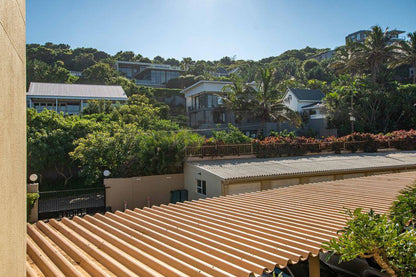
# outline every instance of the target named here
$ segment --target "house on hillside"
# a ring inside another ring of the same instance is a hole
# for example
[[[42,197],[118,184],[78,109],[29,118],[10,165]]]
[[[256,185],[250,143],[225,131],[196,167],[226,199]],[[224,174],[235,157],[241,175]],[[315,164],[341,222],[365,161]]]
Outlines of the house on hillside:
[[[108,100],[114,102],[124,102],[129,99],[121,86],[113,85],[100,85],[78,84],[46,83],[31,82],[26,96],[28,108],[34,108],[39,112],[45,109],[53,110],[58,112],[62,112],[70,115],[75,114],[79,114],[86,105],[89,100]]]
[[[157,87],[166,87],[166,84],[169,80],[177,78],[184,72],[180,67],[168,65],[169,64],[158,64],[138,62],[122,61],[115,62],[116,70],[124,75],[129,79],[135,80],[135,84],[139,85]]]
[[[329,51],[325,51],[311,57],[309,58],[311,59],[315,59],[319,61],[320,62],[327,59],[331,59],[334,55],[335,54],[335,50],[327,50]]]
[[[240,119],[230,110],[224,106],[221,96],[224,87],[232,84],[231,82],[219,81],[212,81],[202,80],[182,90],[182,92],[185,96],[186,100],[186,109],[188,116],[188,123],[191,128],[198,130],[203,134],[210,135],[212,130],[223,129],[230,123],[238,127],[241,131],[247,135],[256,134],[260,124],[259,120],[247,118]],[[273,130],[277,130],[278,126],[277,122],[267,122],[264,126],[264,133],[268,134]]]
[[[336,131],[331,129],[327,129],[327,114],[325,105],[323,103],[323,99],[325,95],[321,90],[317,89],[313,90],[307,89],[293,89],[289,88],[284,96],[284,104],[293,111],[298,112],[302,116],[304,125],[303,129],[307,130],[311,130],[315,132],[319,136],[325,136],[336,135]],[[288,129],[291,127],[287,125]]]
[[[360,30],[353,33],[349,34],[345,37],[345,43],[349,42],[347,41],[354,42],[363,43],[371,32],[370,30]],[[386,34],[389,40],[389,44],[391,44],[395,42],[404,40],[404,37],[399,36],[404,33],[405,33],[405,31],[393,29],[386,32]]]

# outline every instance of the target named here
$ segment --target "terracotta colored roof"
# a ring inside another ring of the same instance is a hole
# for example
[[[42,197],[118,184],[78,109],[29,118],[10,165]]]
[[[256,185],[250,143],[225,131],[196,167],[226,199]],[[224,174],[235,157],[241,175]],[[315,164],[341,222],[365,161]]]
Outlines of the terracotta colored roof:
[[[416,171],[374,176],[329,182],[313,183],[251,193],[235,195],[126,211],[73,218],[72,220],[65,218],[60,221],[52,220],[46,223],[40,221],[33,225],[27,225],[27,271],[29,276],[40,274],[60,276],[68,275],[121,276],[246,276],[261,274],[265,269],[273,270],[275,266],[283,267],[319,254],[322,243],[336,236],[336,232],[344,226],[346,219],[342,212],[346,208],[361,207],[365,209],[373,208],[377,213],[385,213],[401,189],[410,184],[416,179]]]

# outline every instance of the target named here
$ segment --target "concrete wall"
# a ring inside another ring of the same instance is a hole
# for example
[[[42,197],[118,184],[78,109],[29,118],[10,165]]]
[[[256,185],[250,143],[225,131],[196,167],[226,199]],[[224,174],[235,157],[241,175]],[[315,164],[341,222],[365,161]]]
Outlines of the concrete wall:
[[[2,198],[0,205],[0,276],[25,276],[26,242],[26,135],[26,106],[25,93],[26,89],[25,50],[25,0],[0,0],[0,120],[1,124],[0,137],[0,194]]]
[[[171,174],[169,175],[159,175],[138,177],[126,178],[113,178],[105,179],[104,183],[106,187],[106,206],[110,206],[113,211],[119,210],[123,211],[125,200],[128,209],[141,208],[148,206],[150,200],[150,205],[157,205],[170,203],[171,190],[184,189],[184,174]]]

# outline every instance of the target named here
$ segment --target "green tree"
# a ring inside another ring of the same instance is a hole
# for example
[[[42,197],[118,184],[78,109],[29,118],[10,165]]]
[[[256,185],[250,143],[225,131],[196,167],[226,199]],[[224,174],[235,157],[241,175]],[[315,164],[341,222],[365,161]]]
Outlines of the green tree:
[[[387,62],[392,58],[393,52],[394,47],[389,43],[390,39],[387,32],[388,28],[383,31],[380,26],[374,26],[363,44],[358,44],[358,51],[356,52],[357,60],[362,60],[366,62],[366,67],[371,74],[373,81],[376,81],[380,75],[380,72],[383,66],[387,65]]]
[[[411,226],[416,227],[416,181],[413,185],[409,186],[402,190],[397,198],[394,202],[390,210],[390,216],[394,222],[400,226],[405,226],[403,227]]]
[[[73,141],[84,136],[88,133],[99,127],[95,122],[83,119],[77,116],[72,116],[66,117],[62,114],[57,113],[46,109],[40,113],[33,109],[27,109],[27,150],[28,174],[35,173],[39,174],[41,178],[40,182],[42,183],[42,176],[51,169],[63,178],[63,186],[67,186],[69,182],[75,175],[74,169],[77,165],[68,155],[74,148]]]
[[[81,138],[75,142],[76,146],[75,150],[70,154],[73,158],[81,163],[81,173],[87,177],[87,182],[92,184],[101,182],[103,170],[107,169],[111,171],[113,177],[126,177],[176,173],[181,171],[185,152],[184,150],[187,145],[198,145],[202,143],[202,138],[196,134],[185,131],[175,132],[153,131],[144,131],[139,129],[134,125],[127,125],[122,128],[116,126],[110,131],[99,131],[91,133],[84,138]]]
[[[300,126],[300,118],[297,113],[289,109],[284,103],[283,94],[278,91],[276,87],[272,85],[272,78],[273,76],[271,68],[260,68],[259,74],[259,78],[257,87],[245,84],[240,80],[238,80],[232,84],[224,87],[223,92],[223,97],[225,105],[232,109],[236,113],[244,117],[248,117],[257,119],[260,122],[257,134],[260,135],[266,122],[287,121],[297,126]]]
[[[161,64],[165,63],[165,59],[163,57],[159,56],[155,56],[153,59],[153,63],[160,64]]]
[[[394,48],[395,57],[392,62],[390,66],[393,67],[398,67],[404,65],[409,65],[416,69],[416,32],[413,32],[408,34],[409,41],[400,41]],[[412,79],[413,84],[416,84],[416,74],[413,74],[413,81]]]
[[[31,82],[40,82],[63,83],[72,83],[76,81],[77,77],[71,75],[69,70],[65,69],[62,62],[57,62],[52,66],[44,62],[34,59],[36,60],[29,60],[26,67],[27,73],[27,88]]]
[[[101,63],[101,62],[93,65],[87,68],[82,72],[82,76],[79,80],[80,83],[99,84],[105,84],[111,81],[111,78],[117,76],[117,72],[107,64],[105,63]]]
[[[116,53],[114,57],[116,60],[123,61],[135,61],[136,59],[136,57],[133,51],[120,51]]]
[[[360,59],[357,54],[358,50],[358,43],[350,41],[347,41],[345,46],[338,47],[335,51],[335,57],[333,61],[329,64],[329,68],[333,69],[337,74],[345,74],[349,73],[354,76],[362,72],[364,65],[364,61]]]
[[[211,132],[213,133],[212,140],[217,143],[234,144],[248,143],[251,142],[251,138],[250,138],[242,133],[239,129],[231,124],[228,124],[228,128],[227,130],[215,131]]]
[[[403,232],[398,228],[396,224],[392,223],[385,214],[381,215],[376,213],[372,210],[366,213],[362,213],[362,209],[359,208],[353,211],[348,210],[347,213],[351,218],[347,223],[340,236],[323,245],[327,249],[335,252],[340,255],[341,261],[348,261],[357,257],[368,258],[373,258],[377,264],[391,276],[411,276],[416,270],[416,248],[413,246],[416,245],[416,233],[414,229],[407,230]]]

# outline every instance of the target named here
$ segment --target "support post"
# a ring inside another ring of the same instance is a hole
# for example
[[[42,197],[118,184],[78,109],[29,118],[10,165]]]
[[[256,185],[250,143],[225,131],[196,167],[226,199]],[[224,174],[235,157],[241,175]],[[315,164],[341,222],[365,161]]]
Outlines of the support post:
[[[311,254],[309,257],[309,276],[312,277],[320,277],[320,266],[319,255],[318,255],[314,257]]]
[[[36,200],[30,212],[29,219],[29,223],[34,223],[38,221],[38,200]],[[27,187],[27,193],[39,193],[39,184],[37,183],[33,183],[35,184],[28,184]]]
[[[57,113],[58,109],[58,100],[56,97],[55,102],[55,110]]]

